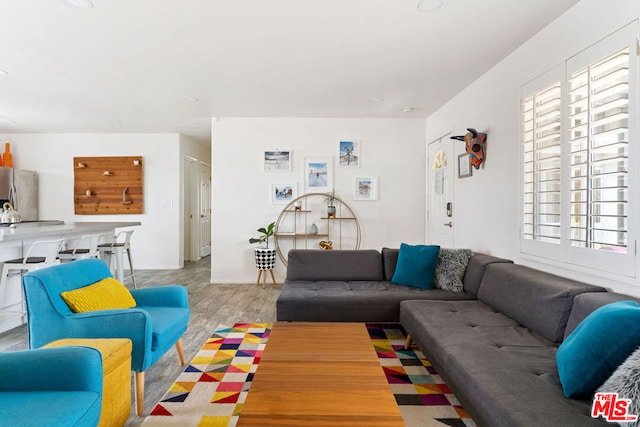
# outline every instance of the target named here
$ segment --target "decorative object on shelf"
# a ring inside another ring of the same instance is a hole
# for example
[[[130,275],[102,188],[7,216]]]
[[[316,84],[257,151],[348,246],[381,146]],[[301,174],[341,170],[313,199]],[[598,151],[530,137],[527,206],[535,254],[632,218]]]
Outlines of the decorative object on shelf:
[[[335,204],[337,197],[337,195],[334,188],[333,190],[332,188],[331,192],[327,193],[324,200],[327,204],[327,215],[329,218],[334,217],[335,219],[336,213],[336,208]]]
[[[369,201],[378,200],[378,177],[355,177],[354,194],[354,200],[362,200]]]
[[[271,223],[266,227],[261,227],[256,230],[263,235],[257,238],[250,238],[249,241],[250,244],[260,243],[261,244],[265,244],[265,248],[269,248],[269,239],[274,233],[275,221]]]
[[[464,153],[458,156],[458,178],[463,178],[472,176],[472,171],[470,158],[468,154]]]
[[[360,167],[360,142],[351,140],[349,141],[339,141],[339,167]]]
[[[302,201],[300,200],[296,200],[294,204],[294,210],[297,211],[301,211],[302,209]]]
[[[2,157],[2,163],[4,167],[13,167],[13,157],[11,152],[10,151],[10,143],[5,143],[5,151]]]
[[[320,158],[305,158],[305,185],[307,191],[320,192],[328,192],[333,186],[333,159],[330,157],[324,157]]]
[[[479,169],[486,159],[486,142],[487,134],[479,132],[473,128],[467,128],[467,133],[463,136],[461,135],[449,137],[452,139],[463,141],[465,142],[465,150],[469,155],[471,164],[475,169]]]
[[[122,156],[120,157],[74,157],[73,161],[74,173],[74,213],[80,215],[129,214],[143,214],[143,169],[141,156]]]
[[[290,202],[297,197],[297,182],[275,182],[270,184],[270,202],[273,204],[286,204]]]
[[[312,235],[317,235],[319,231],[317,225],[314,223],[312,223],[310,227],[309,234]]]
[[[333,248],[333,242],[331,241],[322,241],[318,243],[321,250],[332,250]]]
[[[277,149],[273,150],[264,151],[264,171],[291,171],[291,150],[281,150]]]

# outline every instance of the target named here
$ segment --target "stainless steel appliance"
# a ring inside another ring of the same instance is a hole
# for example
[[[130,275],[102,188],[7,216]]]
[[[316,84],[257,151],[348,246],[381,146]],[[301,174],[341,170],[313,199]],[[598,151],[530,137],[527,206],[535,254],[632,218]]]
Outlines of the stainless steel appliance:
[[[3,167],[0,167],[0,207],[7,201],[20,213],[22,221],[34,221],[38,220],[38,179],[37,172]]]

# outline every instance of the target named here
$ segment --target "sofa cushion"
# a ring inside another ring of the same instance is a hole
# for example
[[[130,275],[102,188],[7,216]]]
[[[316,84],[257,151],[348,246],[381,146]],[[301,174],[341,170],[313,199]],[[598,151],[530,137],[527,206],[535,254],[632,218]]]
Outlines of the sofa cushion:
[[[435,245],[410,245],[402,243],[399,251],[398,260],[394,274],[391,280],[392,283],[400,285],[416,287],[424,289],[432,289],[435,277],[435,273],[440,247]]]
[[[627,300],[631,300],[640,301],[636,298],[631,297],[627,295],[611,292],[590,292],[575,296],[570,316],[567,322],[564,338],[568,337],[575,329],[587,316],[600,307],[615,302]]]
[[[603,306],[594,311],[581,322],[559,347],[556,356],[559,375],[564,393],[568,397],[579,397],[591,394],[610,377],[615,370],[640,344],[640,328],[637,327],[640,322],[640,304],[634,301],[620,301]]]
[[[393,284],[387,281],[290,281],[286,280],[276,304],[278,321],[314,321],[343,322],[347,321],[362,322],[397,322],[399,318],[400,302],[406,300],[421,300],[425,299],[446,300],[463,300],[474,299],[474,297],[464,292],[456,293],[437,289],[429,290]]]
[[[287,280],[330,280],[343,281],[354,280],[375,281],[384,279],[381,255],[377,250],[331,250],[323,251],[307,249],[293,249],[288,252]]]
[[[136,302],[127,288],[121,283],[113,278],[106,278],[90,285],[69,291],[63,292],[60,295],[74,313],[113,309],[122,309],[131,308],[136,306]]]
[[[471,249],[463,249],[441,248],[439,253],[438,260],[435,272],[435,287],[441,289],[457,292],[463,291],[463,281],[468,262],[472,255]]]
[[[573,303],[573,299],[576,295],[587,292],[605,292],[604,288],[589,285],[516,264],[500,263],[495,263],[487,266],[477,295],[479,299],[495,309],[554,342],[558,343],[562,341],[567,321],[570,315]]]
[[[495,263],[506,263],[513,264],[512,260],[497,257],[490,255],[478,253],[474,253],[467,265],[463,281],[463,290],[473,295],[477,295],[484,274],[488,265]]]

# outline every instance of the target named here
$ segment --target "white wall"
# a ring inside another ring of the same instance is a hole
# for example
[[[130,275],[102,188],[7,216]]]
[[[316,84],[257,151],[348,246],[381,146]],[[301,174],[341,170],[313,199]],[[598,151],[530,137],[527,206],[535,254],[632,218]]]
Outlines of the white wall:
[[[337,192],[354,210],[362,225],[362,248],[398,247],[401,242],[424,243],[425,188],[424,181],[425,142],[424,119],[355,119],[223,118],[213,122],[212,142],[213,205],[212,228],[212,282],[253,282],[257,278],[252,246],[248,244],[248,238],[257,236],[256,229],[276,219],[284,205],[269,204],[269,186],[272,181],[298,181],[298,194],[304,194],[304,158],[333,156],[334,160],[334,185]],[[263,151],[277,148],[293,150],[293,167],[291,172],[263,172]],[[337,168],[338,142],[342,139],[361,140],[361,168]],[[356,175],[379,176],[379,201],[353,201],[353,180]],[[286,272],[279,262],[276,267],[277,280],[282,281]]]
[[[180,141],[179,134],[0,134],[2,142],[10,141],[13,154],[15,168],[35,170],[39,172],[39,219],[60,219],[66,222],[141,221],[142,227],[136,227],[132,239],[132,251],[135,269],[172,269],[181,267],[180,242],[182,238],[180,216],[180,191],[182,187]],[[126,156],[143,155],[144,175],[143,179],[144,197],[144,213],[139,215],[75,215],[73,194],[74,180],[73,156]]]
[[[519,108],[520,86],[640,16],[640,2],[633,0],[618,0],[614,2],[605,2],[598,0],[583,0],[539,33],[433,114],[427,120],[427,141],[442,135],[442,129],[450,129],[454,123],[457,134],[464,134],[466,126],[488,132],[486,168],[474,172],[473,178],[456,179],[455,197],[456,215],[455,246],[466,247],[512,259],[518,262],[590,283],[602,285],[623,293],[640,295],[640,279],[629,280],[583,269],[522,257],[519,251],[519,202],[520,198],[519,155]],[[465,151],[462,143],[454,141],[457,153]]]

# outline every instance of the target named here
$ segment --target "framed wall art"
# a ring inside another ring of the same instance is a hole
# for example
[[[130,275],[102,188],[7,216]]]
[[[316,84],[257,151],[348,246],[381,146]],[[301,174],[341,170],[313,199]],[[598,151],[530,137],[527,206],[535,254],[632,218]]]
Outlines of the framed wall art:
[[[274,150],[270,150],[264,151],[264,156],[263,160],[264,164],[264,171],[291,171],[292,163],[292,154],[291,150],[281,150],[278,149]]]
[[[378,200],[378,177],[355,177],[354,182],[354,200]]]
[[[458,178],[463,178],[472,176],[472,171],[469,154],[463,153],[458,156]]]
[[[333,188],[333,158],[329,157],[321,157],[317,158],[305,158],[305,186],[307,192],[330,192]]]
[[[273,204],[286,204],[294,200],[297,196],[297,182],[274,182],[270,184],[270,202]]]
[[[339,161],[338,163],[339,167],[360,167],[360,142],[352,140],[341,140],[339,143]]]

